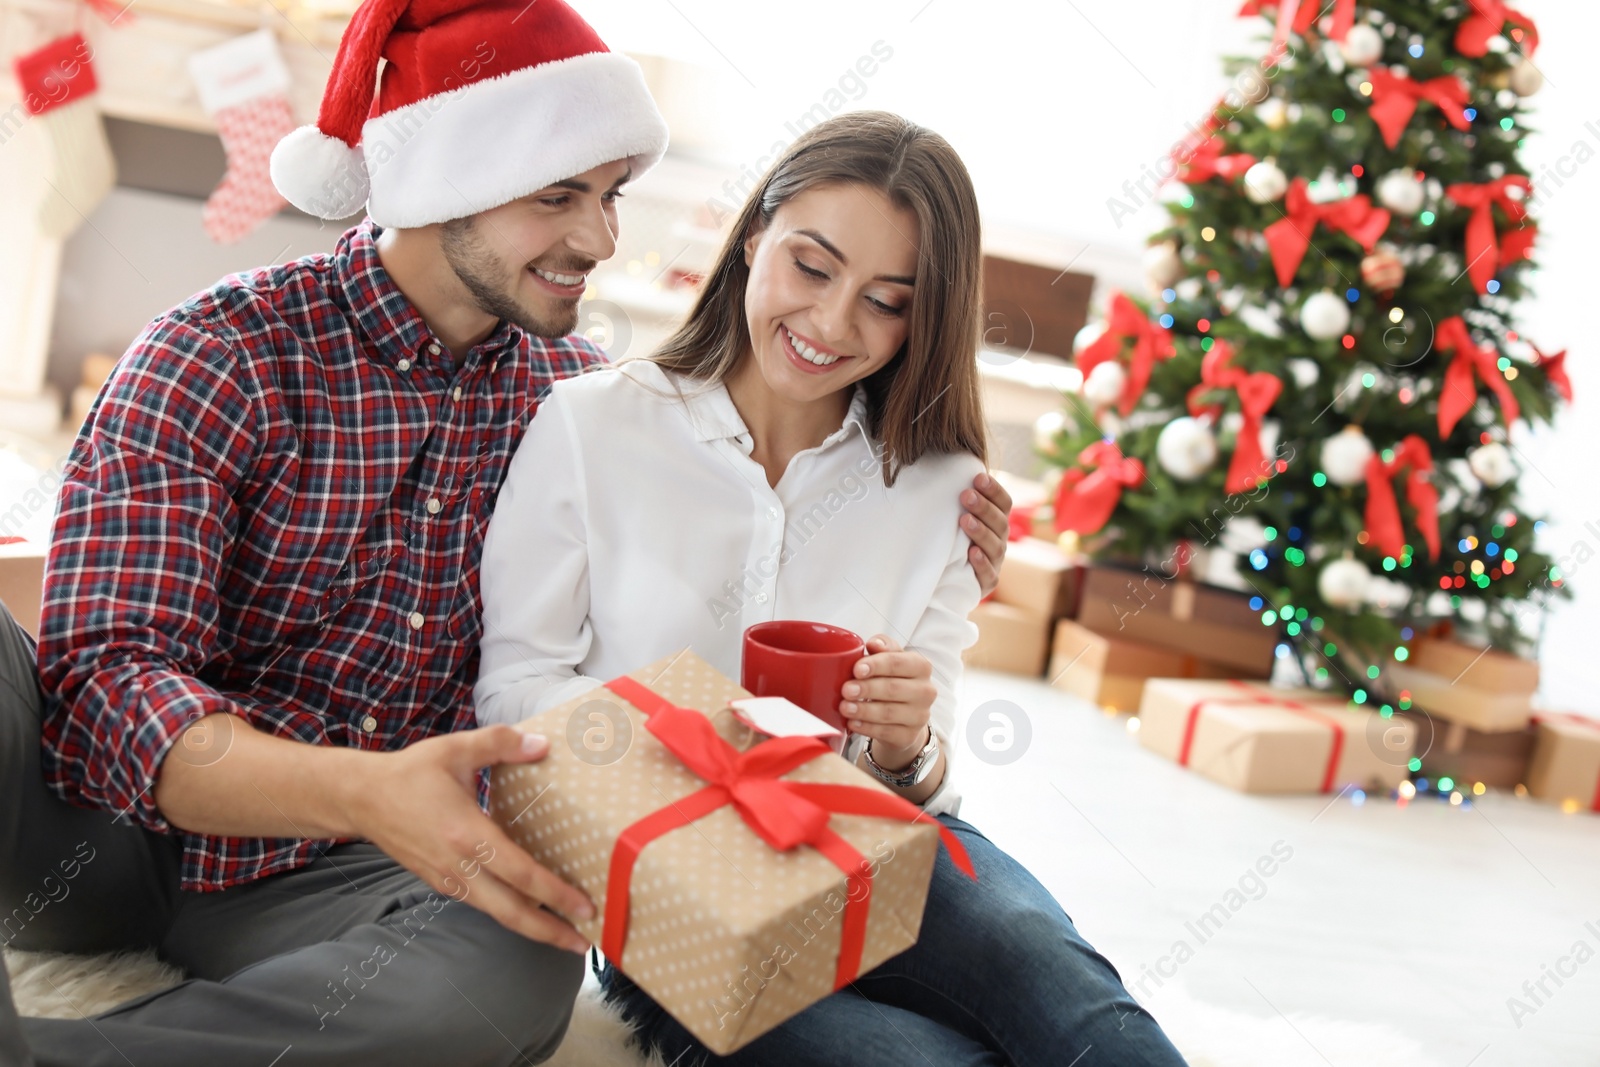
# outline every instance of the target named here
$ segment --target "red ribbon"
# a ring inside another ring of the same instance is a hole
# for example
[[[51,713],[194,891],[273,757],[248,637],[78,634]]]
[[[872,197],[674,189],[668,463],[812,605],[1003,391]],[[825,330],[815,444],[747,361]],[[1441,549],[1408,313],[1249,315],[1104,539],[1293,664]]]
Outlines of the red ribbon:
[[[870,865],[857,849],[828,826],[832,814],[864,815],[910,822],[927,821],[936,825],[956,867],[975,880],[977,875],[963,846],[947,828],[901,797],[865,787],[785,781],[781,776],[832,750],[816,737],[786,737],[767,740],[742,753],[721,738],[705,714],[675,705],[632,678],[620,677],[605,686],[646,715],[648,731],[708,785],[631,824],[620,834],[610,862],[601,949],[609,959],[620,962],[627,938],[632,871],[642,849],[652,841],[729,804],[764,842],[782,852],[809,843],[865,890],[859,895],[848,893],[843,917],[840,954],[834,988],[841,988],[858,977],[871,895]]]
[[[1170,333],[1150,320],[1130,298],[1117,291],[1112,297],[1105,331],[1094,341],[1077,354],[1077,364],[1085,378],[1100,363],[1116,360],[1120,355],[1126,342],[1133,341],[1125,384],[1118,408],[1124,416],[1128,415],[1144,392],[1155,362],[1173,357],[1175,351]]]
[[[1207,137],[1179,160],[1178,180],[1191,184],[1217,177],[1230,181],[1243,175],[1256,161],[1256,156],[1244,153],[1223,155],[1223,143],[1215,135]]]
[[[1035,517],[1039,505],[1025,507],[1013,507],[1008,516],[1008,541],[1019,541],[1031,536]]]
[[[1403,527],[1393,482],[1394,477],[1403,469],[1409,468],[1406,480],[1407,501],[1415,509],[1417,526],[1429,550],[1430,560],[1437,560],[1440,552],[1440,540],[1438,506],[1439,494],[1431,478],[1434,468],[1431,450],[1419,435],[1408,435],[1393,451],[1391,460],[1385,462],[1380,454],[1374,454],[1366,465],[1367,497],[1365,522],[1372,544],[1385,555],[1400,561],[1405,547]]]
[[[1510,188],[1520,188],[1525,195],[1531,192],[1531,181],[1524,175],[1508,175],[1484,184],[1461,183],[1448,186],[1445,193],[1454,202],[1472,211],[1466,230],[1467,270],[1478,292],[1487,292],[1487,284],[1494,276],[1499,266],[1529,257],[1537,231],[1536,225],[1528,222],[1525,203],[1509,196]],[[1493,205],[1499,205],[1508,222],[1522,224],[1498,236],[1492,215]]]
[[[1432,102],[1458,130],[1467,130],[1471,125],[1464,112],[1470,98],[1468,87],[1457,76],[1445,75],[1420,83],[1383,67],[1373,67],[1369,73],[1372,90],[1369,113],[1379,128],[1388,147],[1394,150],[1401,134],[1412,117],[1420,101]]]
[[[1234,351],[1228,342],[1218,339],[1202,361],[1201,382],[1189,391],[1187,401],[1189,411],[1193,416],[1208,411],[1215,421],[1221,410],[1221,405],[1206,406],[1199,402],[1200,395],[1213,389],[1233,389],[1238,396],[1243,422],[1238,432],[1225,484],[1225,492],[1238,493],[1255,489],[1263,477],[1270,476],[1260,441],[1262,420],[1282,391],[1281,380],[1269,372],[1247,372],[1231,365]]]
[[[1536,364],[1545,374],[1548,381],[1567,402],[1573,402],[1573,389],[1565,367],[1567,351],[1563,350],[1549,356],[1535,347]]]
[[[55,39],[31,52],[17,56],[12,63],[21,90],[24,107],[30,115],[45,114],[96,92],[98,88],[90,47],[82,34],[72,33]]]
[[[1068,469],[1062,478],[1055,507],[1055,527],[1058,533],[1070,530],[1083,534],[1097,533],[1108,522],[1126,488],[1137,486],[1145,478],[1145,466],[1139,459],[1125,457],[1114,443],[1102,440],[1092,443],[1079,454],[1078,463],[1096,468],[1091,473],[1079,468]]]
[[[1344,744],[1344,726],[1338,720],[1307,705],[1263,693],[1242,682],[1235,680],[1229,683],[1241,691],[1238,697],[1211,697],[1195,702],[1188,710],[1177,761],[1182,766],[1188,766],[1199,717],[1206,705],[1248,706],[1254,704],[1280,708],[1311,719],[1329,727],[1332,735],[1332,742],[1320,789],[1323,794],[1332,790]]]
[[[1600,722],[1592,718],[1566,713],[1542,712],[1533,716],[1531,721],[1535,723],[1550,721],[1559,721],[1572,723],[1588,729],[1600,735]],[[1595,790],[1590,809],[1591,811],[1600,812],[1600,777],[1597,777]]]
[[[1305,36],[1325,6],[1323,0],[1277,0],[1278,11],[1273,42],[1268,61],[1273,64],[1287,49],[1287,39],[1290,32]],[[1354,22],[1355,0],[1334,0],[1329,36],[1331,40],[1343,42]],[[1273,6],[1269,0],[1246,0],[1237,15],[1241,17],[1263,14],[1262,7]]]
[[[1440,322],[1436,332],[1436,341],[1441,351],[1455,355],[1446,371],[1438,406],[1438,418],[1441,441],[1447,438],[1463,416],[1471,409],[1477,398],[1477,380],[1481,379],[1500,400],[1502,415],[1507,427],[1520,416],[1520,408],[1510,387],[1498,366],[1498,358],[1494,350],[1479,347],[1473,342],[1464,322],[1458,315]]]
[[[1459,54],[1478,59],[1487,54],[1489,38],[1499,34],[1508,22],[1523,30],[1522,51],[1530,58],[1535,52],[1540,41],[1532,19],[1499,0],[1467,0],[1473,11],[1458,26],[1454,44]]]
[[[1387,229],[1391,216],[1387,210],[1374,207],[1366,195],[1360,194],[1320,205],[1310,199],[1307,180],[1296,177],[1287,192],[1284,217],[1266,227],[1263,234],[1269,246],[1280,287],[1290,286],[1312,240],[1313,232],[1319,223],[1329,229],[1347,234],[1369,254]]]

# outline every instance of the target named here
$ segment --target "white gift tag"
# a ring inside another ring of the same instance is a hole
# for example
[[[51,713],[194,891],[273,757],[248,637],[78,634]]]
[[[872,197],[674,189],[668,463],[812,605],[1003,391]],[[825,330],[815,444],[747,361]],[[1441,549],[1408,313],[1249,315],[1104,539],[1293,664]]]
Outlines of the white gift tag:
[[[729,702],[739,718],[757,730],[772,737],[805,736],[824,738],[835,738],[843,736],[841,732],[797,705],[782,697],[754,697]]]

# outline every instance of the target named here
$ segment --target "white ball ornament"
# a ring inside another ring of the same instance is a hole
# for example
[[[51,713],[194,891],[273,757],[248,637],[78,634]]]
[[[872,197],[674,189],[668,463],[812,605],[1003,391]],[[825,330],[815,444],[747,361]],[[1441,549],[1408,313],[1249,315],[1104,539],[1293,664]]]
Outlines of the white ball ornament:
[[[1058,450],[1058,437],[1066,429],[1067,421],[1063,411],[1047,411],[1036,420],[1033,427],[1033,442],[1036,449],[1047,455],[1054,455]]]
[[[1425,192],[1423,185],[1411,171],[1397,170],[1386,174],[1377,182],[1376,193],[1380,204],[1391,211],[1407,217],[1415,216],[1423,208]]]
[[[1541,71],[1524,57],[1518,59],[1511,70],[1509,83],[1513,92],[1522,97],[1534,95],[1542,88],[1545,79]]]
[[[1083,396],[1092,403],[1098,405],[1108,405],[1116,402],[1121,398],[1126,382],[1126,371],[1119,362],[1109,361],[1095,366],[1083,384]]]
[[[1256,108],[1257,116],[1266,127],[1273,130],[1282,130],[1287,123],[1288,115],[1286,102],[1281,98],[1275,96],[1261,102]]]
[[[1318,591],[1324,601],[1334,607],[1347,610],[1358,607],[1364,600],[1372,575],[1362,563],[1354,559],[1342,558],[1331,561],[1324,566],[1318,576]]]
[[[1159,433],[1156,444],[1156,459],[1161,468],[1178,481],[1192,481],[1210,470],[1215,463],[1218,452],[1216,441],[1208,422],[1189,416],[1182,416],[1172,420]]]
[[[1147,283],[1153,293],[1159,293],[1163,290],[1172,286],[1183,277],[1184,268],[1176,245],[1170,241],[1164,241],[1148,247],[1144,253],[1142,261]]]
[[[1303,303],[1300,314],[1300,324],[1307,335],[1318,340],[1326,340],[1338,337],[1344,333],[1349,326],[1351,317],[1348,302],[1344,297],[1326,290],[1309,295]]]
[[[1376,451],[1373,444],[1358,427],[1351,425],[1339,433],[1331,436],[1323,443],[1320,454],[1320,469],[1334,485],[1348,487],[1364,482],[1367,464]]]
[[[1345,39],[1340,45],[1340,51],[1344,59],[1353,66],[1368,66],[1378,61],[1382,55],[1384,39],[1381,33],[1369,24],[1356,24],[1351,27]]]
[[[1251,166],[1244,175],[1244,180],[1246,195],[1253,202],[1260,204],[1278,201],[1285,195],[1288,187],[1288,179],[1282,170],[1271,160],[1263,160]]]
[[[1488,38],[1485,42],[1485,46],[1488,53],[1495,54],[1505,54],[1509,52],[1511,48],[1511,43],[1505,36],[1497,34]]]
[[[1104,321],[1096,320],[1088,323],[1076,333],[1072,346],[1074,354],[1078,354],[1098,340],[1106,333],[1107,326]]]
[[[1508,449],[1500,442],[1491,442],[1472,451],[1468,457],[1468,465],[1474,476],[1484,485],[1489,488],[1497,488],[1505,484],[1515,476],[1516,469]]]

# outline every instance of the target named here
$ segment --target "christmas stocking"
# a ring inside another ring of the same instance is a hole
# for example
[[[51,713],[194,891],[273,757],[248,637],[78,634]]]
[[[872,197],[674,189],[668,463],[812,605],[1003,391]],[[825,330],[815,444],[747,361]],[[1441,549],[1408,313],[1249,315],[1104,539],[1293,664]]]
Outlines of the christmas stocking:
[[[296,127],[286,96],[291,81],[271,30],[260,30],[191,56],[190,69],[204,107],[216,123],[227,158],[227,172],[204,206],[202,218],[206,231],[217,243],[228,244],[243,238],[286,204],[269,179],[269,158],[278,141]]]
[[[22,90],[24,108],[38,118],[51,155],[45,174],[49,188],[40,207],[40,228],[49,236],[65,238],[80,226],[115,184],[115,166],[95,99],[97,85],[90,59],[91,49],[80,33],[59,38],[37,50],[16,59],[13,66]]]

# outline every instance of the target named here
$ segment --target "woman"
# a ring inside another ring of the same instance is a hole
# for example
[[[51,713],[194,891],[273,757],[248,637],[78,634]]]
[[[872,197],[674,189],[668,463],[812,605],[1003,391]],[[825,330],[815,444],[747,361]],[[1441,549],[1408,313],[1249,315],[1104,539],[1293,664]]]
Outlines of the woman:
[[[961,650],[976,637],[967,616],[980,597],[957,522],[959,493],[983,467],[984,439],[976,372],[981,250],[977,204],[965,166],[942,138],[888,113],[841,115],[812,129],[788,149],[744,207],[688,321],[651,357],[557,384],[542,407],[505,481],[484,550],[485,633],[477,697],[480,722],[516,722],[685,645],[736,678],[744,628],[776,617],[820,620],[876,636],[839,696],[853,736],[847,755],[960,835],[980,875],[971,883],[940,854],[918,944],[725,1059],[715,1057],[609,964],[601,981],[649,1046],[673,1064],[1112,1064],[1182,1064],[1182,1060],[1041,885],[961,819],[947,768]]]

